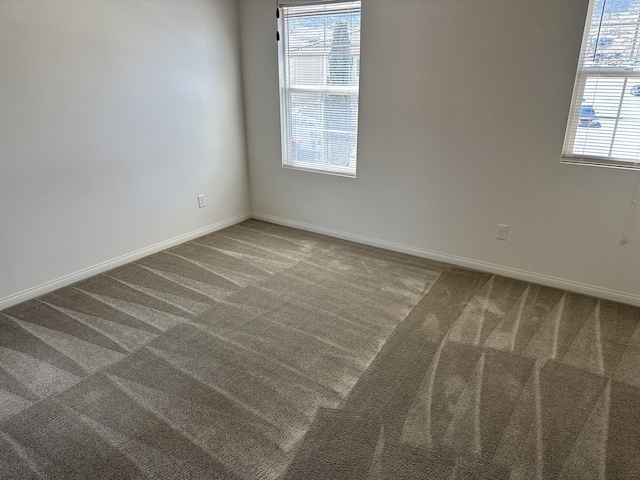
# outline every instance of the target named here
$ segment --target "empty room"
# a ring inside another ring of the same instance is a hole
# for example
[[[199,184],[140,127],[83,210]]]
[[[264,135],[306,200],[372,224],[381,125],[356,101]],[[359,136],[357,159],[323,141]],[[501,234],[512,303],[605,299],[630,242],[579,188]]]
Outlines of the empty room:
[[[615,480],[640,478],[640,0],[0,0],[0,479],[429,480]]]

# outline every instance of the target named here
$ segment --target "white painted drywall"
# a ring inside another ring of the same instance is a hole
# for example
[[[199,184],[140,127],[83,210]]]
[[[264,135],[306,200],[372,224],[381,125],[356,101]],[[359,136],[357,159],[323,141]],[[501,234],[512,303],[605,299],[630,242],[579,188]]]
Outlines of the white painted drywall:
[[[1,0],[0,5],[0,301],[15,294],[124,255],[250,212],[244,130],[237,1],[225,0]],[[207,208],[198,209],[197,194],[207,195]]]
[[[592,167],[560,165],[560,157],[588,0],[363,0],[361,62],[360,118],[357,179],[352,179],[281,169],[280,157],[279,107],[275,9],[273,1],[240,0],[240,17],[252,205],[254,212],[421,249],[558,278],[640,297],[640,211],[633,212],[627,245],[619,245],[638,173]],[[497,223],[510,225],[507,242],[494,239]]]

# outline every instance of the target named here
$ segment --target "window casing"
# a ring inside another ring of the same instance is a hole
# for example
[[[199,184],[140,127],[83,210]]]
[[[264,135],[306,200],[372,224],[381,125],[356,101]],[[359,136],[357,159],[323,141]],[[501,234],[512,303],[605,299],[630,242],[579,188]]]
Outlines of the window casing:
[[[563,162],[632,169],[640,169],[640,0],[591,0],[578,68],[563,152]]]
[[[360,56],[360,31],[361,1],[304,1],[293,0],[279,2],[279,54],[282,146],[282,167],[354,177],[356,173]]]

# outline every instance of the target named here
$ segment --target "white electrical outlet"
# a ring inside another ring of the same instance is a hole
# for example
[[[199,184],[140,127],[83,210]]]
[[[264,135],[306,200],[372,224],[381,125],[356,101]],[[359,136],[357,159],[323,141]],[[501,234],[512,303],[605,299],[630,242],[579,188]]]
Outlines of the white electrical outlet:
[[[202,208],[206,206],[205,194],[202,194],[198,196],[198,200],[199,208]]]
[[[498,224],[497,227],[496,234],[496,238],[502,240],[506,240],[508,235],[508,225],[500,224]]]

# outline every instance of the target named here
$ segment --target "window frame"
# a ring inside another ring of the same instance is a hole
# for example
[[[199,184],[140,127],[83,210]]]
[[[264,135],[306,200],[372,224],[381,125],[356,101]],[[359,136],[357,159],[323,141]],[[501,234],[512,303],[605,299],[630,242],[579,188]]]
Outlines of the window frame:
[[[316,5],[321,6],[335,4],[359,2],[358,12],[362,12],[362,0],[281,0],[277,2],[278,38],[278,56],[281,140],[281,152],[282,168],[322,174],[339,176],[349,178],[356,178],[359,129],[360,89],[360,73],[358,68],[357,85],[336,86],[332,85],[319,85],[316,89],[311,86],[305,87],[287,86],[287,68],[288,36],[283,9],[289,7],[312,6]],[[354,95],[354,89],[357,96],[357,125],[355,135],[355,153],[356,161],[354,167],[350,168],[336,165],[324,164],[317,164],[302,162],[286,161],[293,158],[291,151],[292,147],[287,140],[292,138],[292,114],[293,110],[290,92],[299,92],[306,91],[324,94],[331,92],[338,93],[343,89],[347,95]],[[358,59],[360,59],[360,45],[358,45]],[[328,13],[328,15],[337,13],[337,11]]]
[[[590,0],[582,41],[570,109],[566,128],[561,160],[563,164],[582,165],[629,170],[635,171],[640,170],[640,159],[633,160],[616,157],[612,155],[618,126],[621,119],[621,112],[624,102],[629,79],[640,79],[640,69],[630,69],[622,67],[605,67],[585,65],[588,51],[588,44],[592,28],[597,24],[594,19],[596,0]],[[611,142],[610,155],[606,156],[600,155],[576,154],[572,152],[575,146],[578,134],[580,114],[588,79],[613,78],[623,78],[623,84],[616,117],[610,117],[616,121]],[[640,41],[640,14],[636,31],[635,41]],[[605,0],[603,8],[609,0]]]

